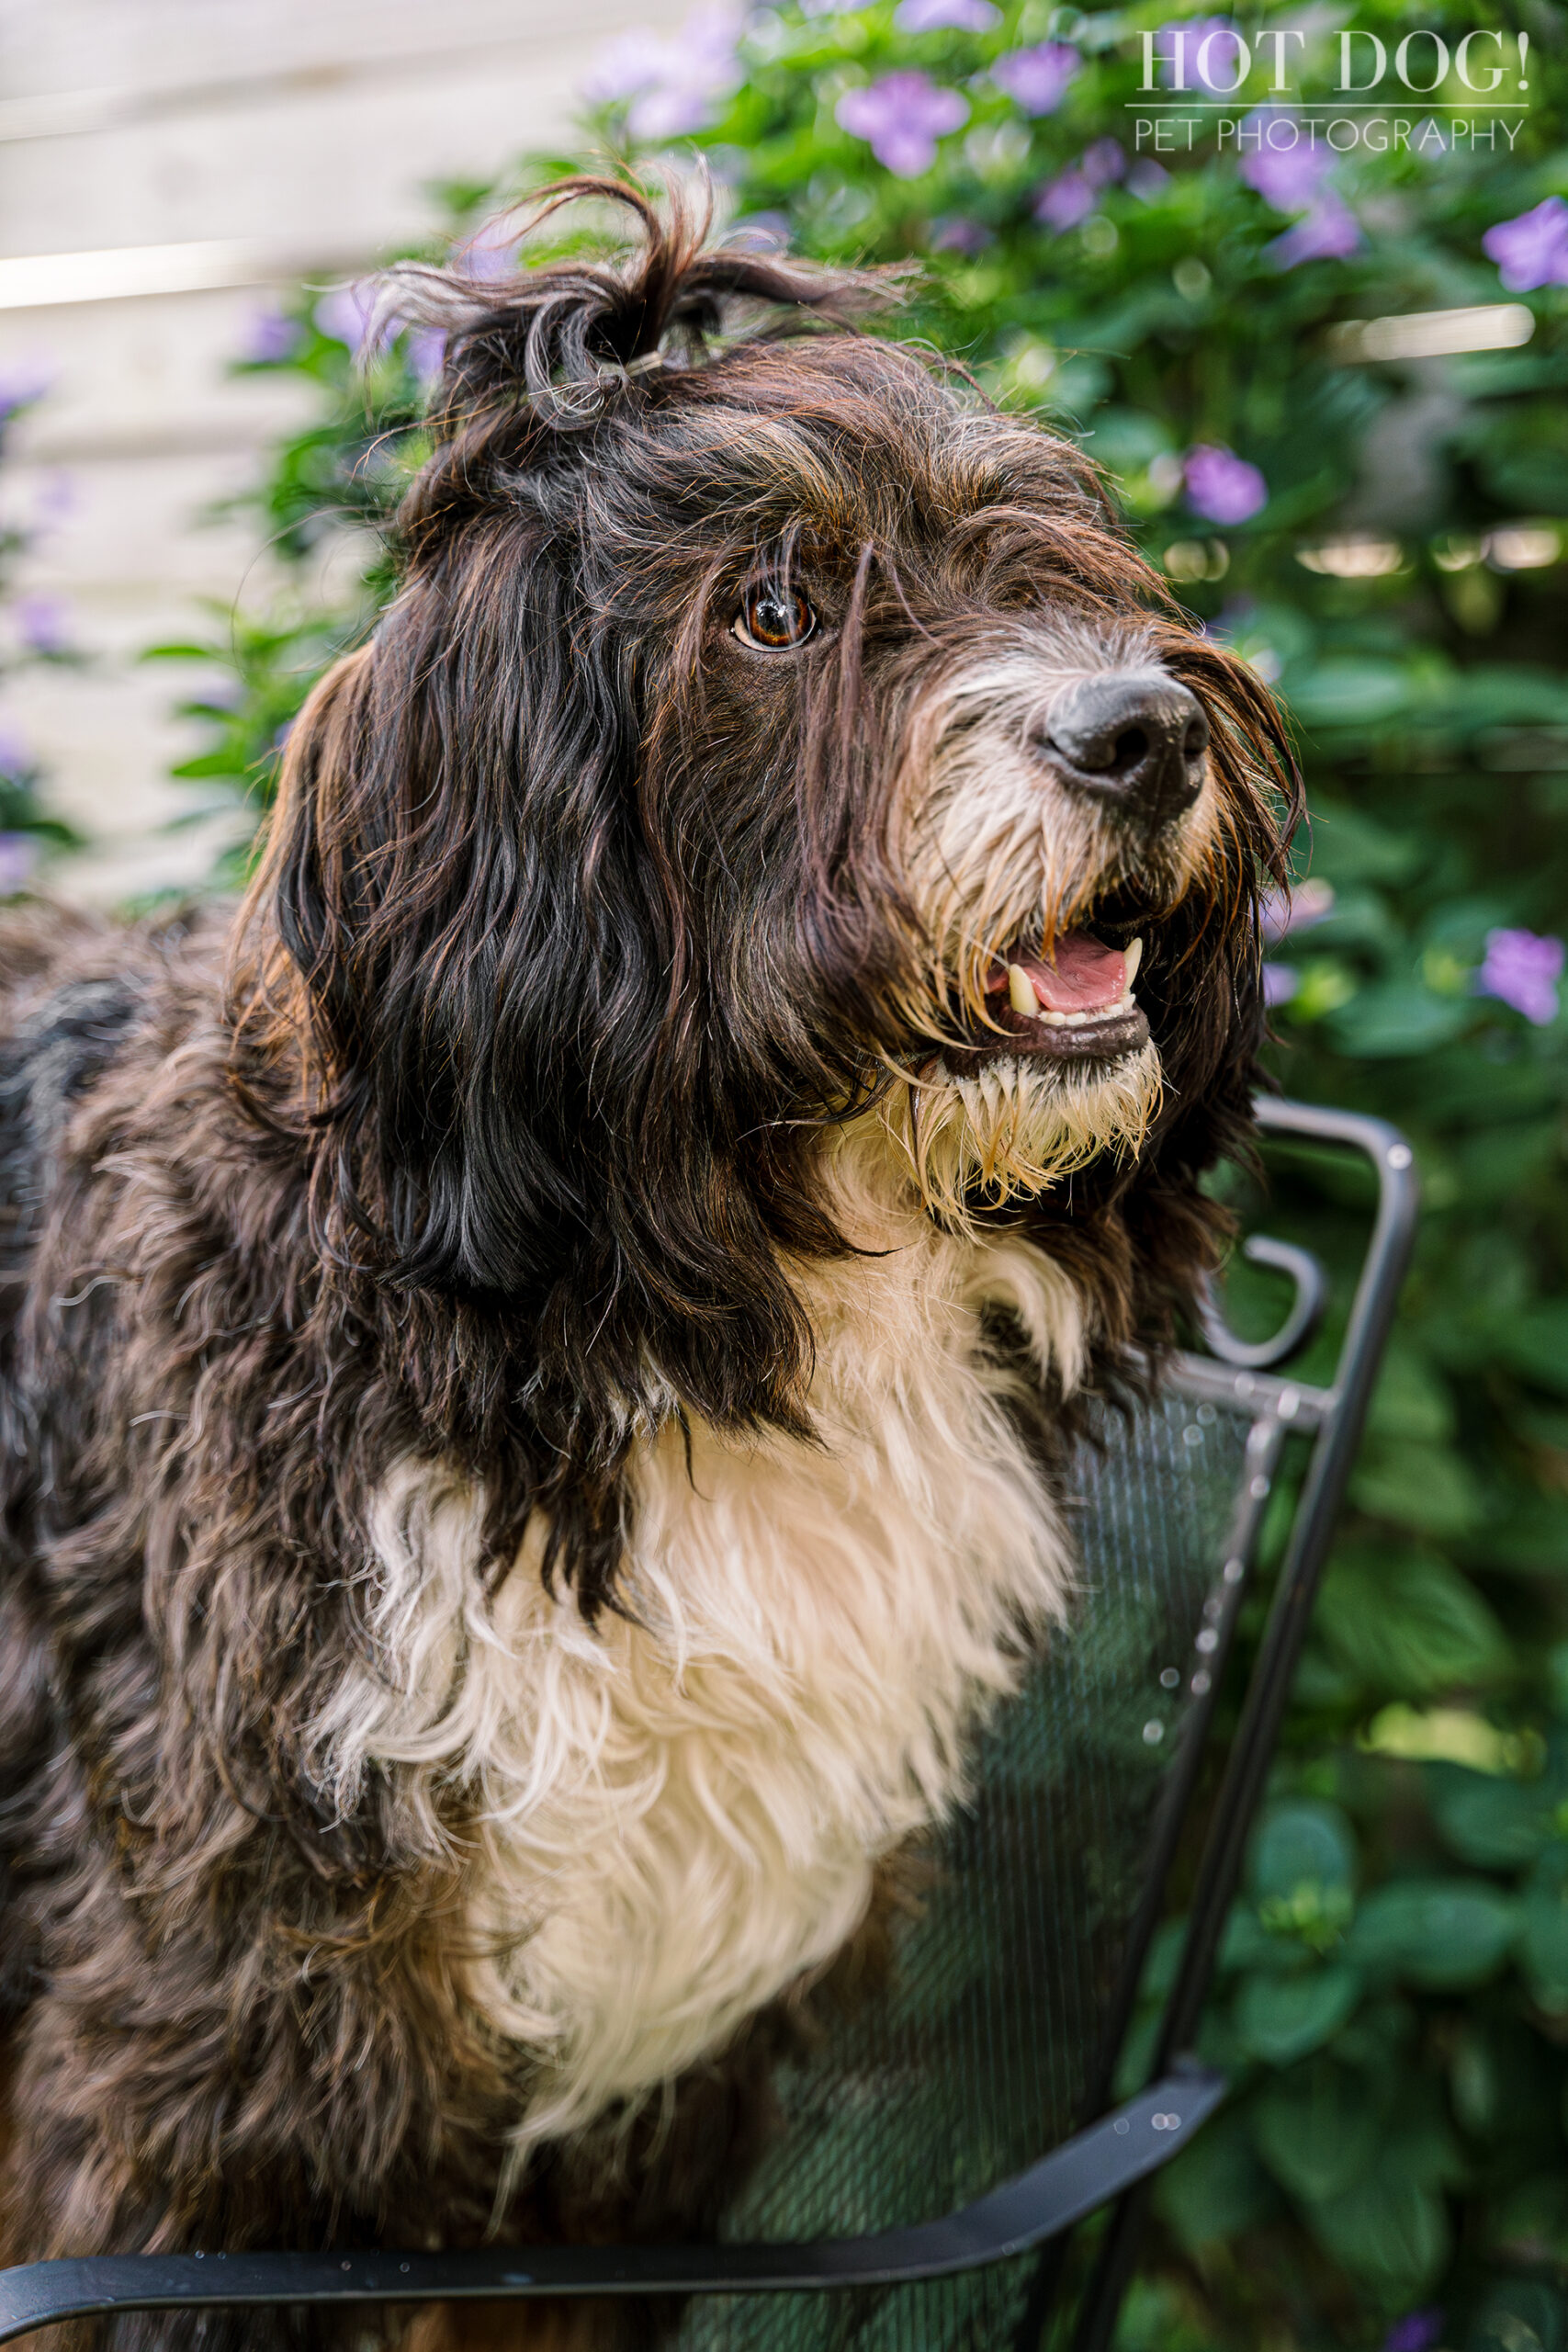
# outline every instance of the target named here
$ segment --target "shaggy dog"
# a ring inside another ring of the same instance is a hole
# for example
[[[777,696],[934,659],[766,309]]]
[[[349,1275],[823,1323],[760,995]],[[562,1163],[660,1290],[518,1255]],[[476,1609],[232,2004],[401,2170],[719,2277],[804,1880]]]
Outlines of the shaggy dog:
[[[682,204],[581,183],[637,210],[639,240],[615,266],[562,261],[499,284],[408,270],[389,299],[447,334],[433,451],[400,511],[401,587],[370,640],[321,680],[291,733],[265,859],[244,909],[115,927],[34,906],[3,923],[5,1986],[10,2034],[3,2232],[8,2259],[106,2250],[689,2234],[711,2227],[761,2116],[772,2024],[875,1924],[879,1872],[962,1796],[967,1737],[1063,1610],[1073,1570],[1054,1482],[1077,1392],[1168,1335],[1218,1246],[1200,1172],[1245,1143],[1258,1016],[1258,882],[1280,876],[1292,772],[1275,712],[1248,670],[1169,610],[1081,455],[852,322],[881,292],[870,277],[711,248]],[[365,2317],[247,2313],[101,2322],[84,2342],[225,2347],[364,2340]],[[637,2341],[646,2313],[519,2305],[491,2323],[507,2343]],[[476,2341],[473,2312],[413,2320],[414,2341]]]

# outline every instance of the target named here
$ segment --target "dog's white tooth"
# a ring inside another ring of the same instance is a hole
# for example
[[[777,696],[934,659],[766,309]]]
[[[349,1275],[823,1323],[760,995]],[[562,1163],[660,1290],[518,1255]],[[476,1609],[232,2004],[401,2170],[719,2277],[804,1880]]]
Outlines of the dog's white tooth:
[[[1013,1011],[1021,1017],[1033,1018],[1038,1016],[1041,1008],[1034,986],[1027,972],[1016,963],[1010,963],[1008,969],[1009,997]]]
[[[1131,989],[1140,967],[1144,950],[1144,941],[1141,936],[1134,939],[1124,952],[1125,975],[1124,979],[1124,989]]]

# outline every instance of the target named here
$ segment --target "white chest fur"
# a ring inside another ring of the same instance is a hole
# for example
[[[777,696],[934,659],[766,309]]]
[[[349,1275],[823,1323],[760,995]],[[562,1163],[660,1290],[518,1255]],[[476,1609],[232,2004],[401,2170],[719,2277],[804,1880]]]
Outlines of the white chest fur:
[[[1059,1614],[1069,1575],[1064,1532],[1004,1409],[1006,1382],[983,1350],[979,1314],[986,1300],[1006,1301],[1070,1384],[1081,1344],[1077,1299],[1065,1276],[1023,1244],[958,1240],[911,1216],[885,1255],[841,1261],[802,1280],[818,1345],[810,1401],[821,1445],[774,1437],[741,1444],[694,1429],[690,1476],[681,1432],[668,1428],[637,1455],[626,1591],[641,1623],[610,1617],[590,1631],[569,1599],[547,1598],[527,1555],[488,1602],[474,1571],[480,1498],[437,1465],[401,1464],[388,1476],[375,1521],[375,1612],[383,1668],[342,1690],[321,1732],[342,1801],[368,1765],[400,1766],[432,1789],[458,1779],[471,1789],[481,1829],[471,1873],[470,1920],[484,1952],[471,1974],[473,1996],[502,2034],[534,2048],[544,2064],[519,2143],[578,2130],[615,2099],[643,2092],[722,2043],[744,2017],[832,1955],[863,1917],[874,1861],[952,1805],[963,1788],[966,1737],[987,1702],[1016,1681],[1022,1634]]]

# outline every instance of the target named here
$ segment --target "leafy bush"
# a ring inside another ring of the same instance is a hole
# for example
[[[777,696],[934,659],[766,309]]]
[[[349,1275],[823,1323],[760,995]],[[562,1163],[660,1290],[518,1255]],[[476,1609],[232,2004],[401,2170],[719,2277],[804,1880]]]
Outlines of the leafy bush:
[[[28,882],[41,851],[71,846],[77,837],[69,826],[44,812],[39,797],[42,772],[19,729],[6,715],[0,715],[0,899],[16,893]],[[38,537],[37,527],[10,512],[0,517],[0,606],[5,610],[5,627],[0,635],[0,686],[7,675],[37,663],[70,663],[80,659],[70,643],[62,610],[54,599],[34,595],[17,597],[12,594],[14,568]],[[43,380],[20,370],[8,379],[0,378],[0,467],[5,462],[11,426],[42,396]]]
[[[1122,2325],[1126,2346],[1345,2345],[1568,2346],[1568,1221],[1562,1182],[1568,1034],[1556,989],[1568,872],[1568,686],[1561,674],[1568,514],[1568,153],[1550,146],[1566,75],[1561,9],[1530,0],[1496,46],[1516,107],[1492,148],[1452,133],[1470,95],[1450,72],[1444,112],[1396,107],[1409,135],[1387,153],[1288,147],[1291,100],[1244,116],[1258,144],[1223,135],[1215,110],[1156,154],[1138,40],[1160,15],[982,0],[902,0],[808,14],[783,0],[733,36],[710,10],[673,43],[624,43],[602,69],[593,139],[632,157],[679,134],[703,148],[733,212],[823,258],[920,256],[927,273],[898,330],[954,352],[996,398],[1082,437],[1115,479],[1133,529],[1194,612],[1277,684],[1298,725],[1314,817],[1292,918],[1279,910],[1277,1070],[1288,1091],[1388,1114],[1415,1140],[1427,1198],[1420,1245],[1224,1957],[1207,2030],[1239,2086],[1226,2112],[1161,2183],[1160,2228]],[[320,385],[320,423],[283,447],[259,502],[269,533],[305,567],[325,537],[373,528],[421,453],[420,385],[432,355],[406,334],[352,365],[363,325],[347,297],[299,298],[247,365],[294,369]],[[367,626],[386,577],[369,535],[363,577],[339,607],[242,633],[239,698],[212,698],[212,748],[185,771],[265,798],[276,741],[321,662]],[[1345,1269],[1370,1205],[1356,1180],[1304,1150],[1280,1157],[1270,1222]],[[1454,355],[1378,358],[1390,335],[1347,323],[1481,305],[1513,343]],[[446,190],[450,232],[505,257],[512,233],[478,225],[556,167],[536,157],[504,183]],[[1418,24],[1440,26],[1451,54],[1480,17],[1362,0],[1354,24],[1395,47]],[[1270,1276],[1237,1267],[1232,1311],[1269,1319]],[[1303,50],[1303,87],[1327,88],[1322,31]],[[1271,79],[1260,43],[1238,120]],[[1529,33],[1529,110],[1518,110],[1518,32]]]

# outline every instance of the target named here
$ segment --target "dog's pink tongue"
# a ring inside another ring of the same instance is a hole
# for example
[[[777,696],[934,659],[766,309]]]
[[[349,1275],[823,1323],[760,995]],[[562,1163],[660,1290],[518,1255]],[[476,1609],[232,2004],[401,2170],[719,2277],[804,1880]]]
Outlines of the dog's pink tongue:
[[[1057,1013],[1100,1011],[1114,1005],[1126,990],[1126,965],[1123,954],[1084,933],[1072,932],[1056,940],[1053,962],[1032,956],[1019,959],[1033,985],[1042,1007]],[[1006,966],[994,966],[990,987],[1007,987]]]

